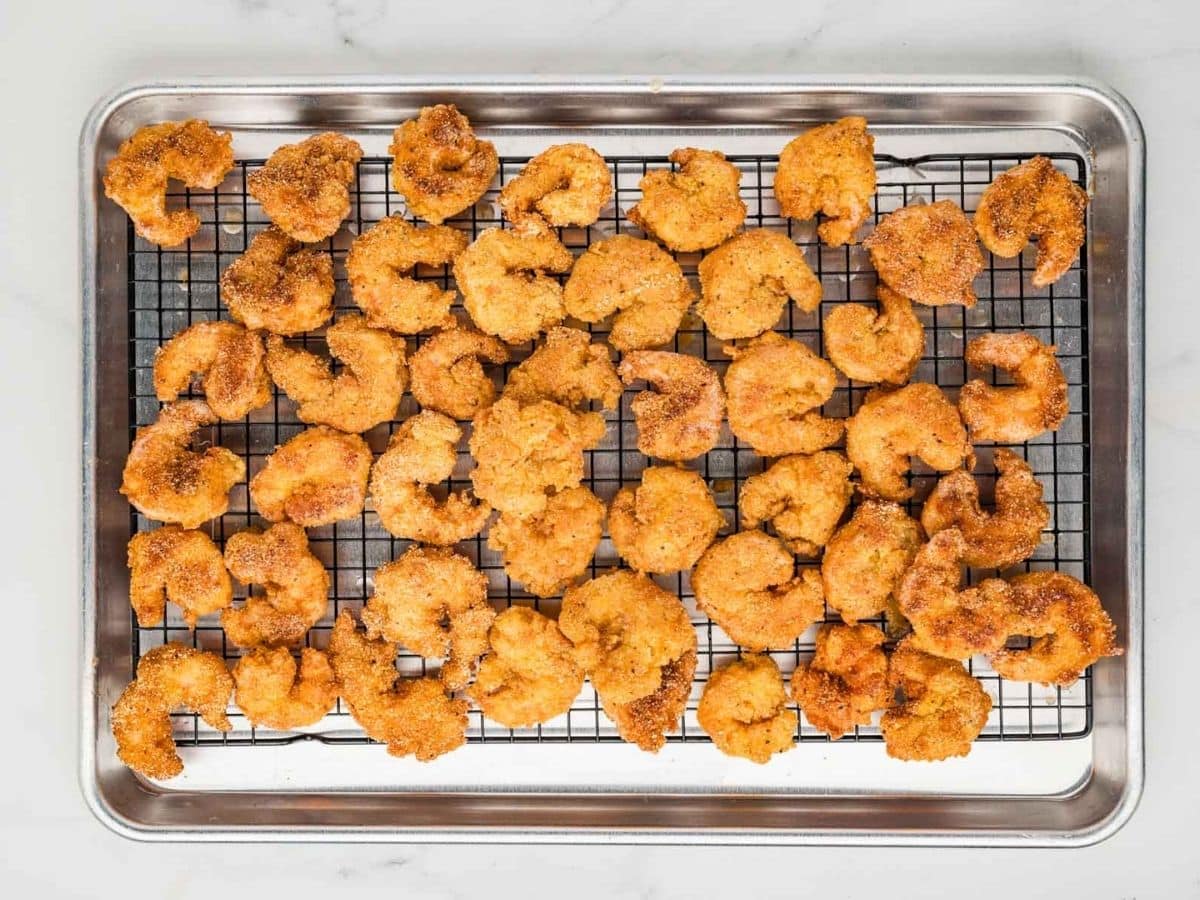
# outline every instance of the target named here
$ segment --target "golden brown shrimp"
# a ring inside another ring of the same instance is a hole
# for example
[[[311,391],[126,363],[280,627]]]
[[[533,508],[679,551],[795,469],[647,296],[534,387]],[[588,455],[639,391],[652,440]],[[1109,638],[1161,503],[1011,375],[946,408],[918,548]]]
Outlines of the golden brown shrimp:
[[[822,626],[817,633],[815,654],[810,662],[799,664],[792,677],[791,692],[808,721],[836,741],[857,726],[871,724],[871,713],[891,706],[894,692],[888,680],[888,661],[882,647],[886,639],[880,629],[867,625],[852,626],[832,624]]]
[[[697,653],[690,651],[663,667],[659,687],[644,697],[623,703],[616,703],[601,697],[602,708],[616,726],[620,737],[648,752],[656,752],[666,744],[666,732],[676,729],[686,708],[697,663]]]
[[[853,625],[860,620],[876,616],[888,609],[900,580],[911,564],[921,546],[924,537],[920,525],[895,503],[867,500],[858,506],[850,520],[838,530],[828,542],[822,558],[821,569],[825,598],[830,608],[837,611],[846,623]]]
[[[626,213],[629,221],[672,250],[684,252],[698,251],[717,246],[736,232],[745,219],[746,207],[739,195],[740,171],[719,152],[680,147],[670,154],[669,159],[679,170],[656,170],[648,173],[638,182],[643,198]]]
[[[527,591],[539,597],[553,596],[587,570],[602,536],[604,505],[586,487],[578,486],[549,495],[544,510],[525,518],[506,513],[501,514],[489,531],[488,548],[500,552],[504,569],[509,578],[524,585]]]
[[[492,142],[477,139],[467,118],[452,105],[441,104],[421,109],[416,119],[407,120],[395,130],[389,152],[393,157],[392,176],[395,190],[404,196],[409,210],[426,221],[438,224],[471,206],[485,194],[498,168],[498,157]]]
[[[189,387],[193,372],[202,374],[201,386],[210,409],[223,420],[240,419],[252,410],[262,407],[271,400],[271,381],[265,366],[265,349],[260,335],[230,321],[197,322],[175,335],[155,353],[153,373],[156,396],[160,401],[171,402]]]
[[[810,456],[794,455],[781,458],[766,471],[748,478],[742,486],[738,502],[743,526],[752,528],[770,520],[777,534],[797,555],[816,556],[830,538],[854,492],[849,479],[853,466],[837,451],[822,451]]]
[[[220,277],[220,295],[234,319],[251,329],[262,329],[282,335],[294,335],[321,327],[332,318],[335,288],[332,261],[328,253],[303,245],[273,226],[255,235],[246,252],[228,267]]]
[[[281,146],[272,153],[263,167],[250,173],[247,179],[247,192],[259,202],[268,218],[285,233],[296,240],[310,243],[322,240],[334,234],[351,210],[349,187],[355,180],[357,164],[363,155],[362,147],[354,140],[335,132],[324,132],[295,144]]]
[[[692,356],[664,351],[632,351],[626,355],[617,370],[626,386],[637,380],[645,380],[659,391],[648,390],[640,392],[630,404],[638,429],[638,449],[647,455],[670,461],[681,461],[703,455],[717,443],[725,410],[725,396],[716,372],[702,360]]]
[[[928,204],[907,206],[887,214],[864,241],[880,279],[897,292],[915,302],[933,306],[955,304],[971,307],[978,302],[971,283],[984,267],[984,261],[971,224],[959,206],[951,201],[944,200]]]
[[[593,149],[582,143],[569,143],[552,146],[536,156],[500,192],[499,203],[506,217],[515,224],[531,218],[551,226],[587,226],[598,220],[602,208],[613,196],[612,178],[605,159]]]
[[[624,487],[613,498],[609,513],[609,528],[614,548],[631,567],[640,572],[663,574],[690,569],[712,542],[726,522],[704,480],[695,471],[671,466],[653,466],[645,469],[636,488]]]
[[[599,402],[604,409],[616,409],[622,392],[622,385],[604,343],[592,343],[589,333],[566,327],[555,327],[548,330],[544,343],[511,371],[504,389],[504,395],[525,403],[541,400],[549,400],[577,410],[586,408],[591,401]]]
[[[728,664],[712,673],[709,677],[698,705],[697,716],[700,726],[713,740],[714,745],[723,753],[764,764],[775,754],[793,749],[798,717],[795,711],[787,707],[787,694],[779,667],[769,656],[752,654]]]
[[[189,628],[194,628],[198,618],[230,606],[232,602],[232,585],[220,551],[209,536],[202,532],[168,525],[154,531],[135,534],[127,545],[127,562],[130,573],[130,601],[140,627],[152,627],[163,622],[165,604],[169,601],[178,605]]]
[[[1000,443],[1021,443],[1046,431],[1056,431],[1064,422],[1069,411],[1068,389],[1065,375],[1055,356],[1057,347],[1046,345],[1028,333],[987,333],[970,341],[964,356],[969,367],[980,368],[991,365],[1010,373],[1016,383],[1016,387],[994,387],[978,379],[967,382],[959,392],[959,409],[974,441],[994,441]]]
[[[495,384],[484,371],[480,359],[499,365],[509,360],[509,350],[501,340],[471,328],[455,326],[438,332],[424,341],[414,354],[410,362],[411,388],[414,399],[424,408],[443,413],[455,419],[469,420],[494,401],[496,394]]]
[[[279,647],[273,649],[259,648],[239,659],[232,672],[236,687],[234,701],[254,727],[288,731],[314,724],[324,717],[333,707],[338,695],[338,688],[331,664],[325,653],[308,647],[302,648],[299,667],[287,648]]]
[[[357,516],[363,509],[372,457],[369,447],[359,435],[348,435],[326,426],[315,426],[297,434],[267,457],[264,466],[249,482],[250,497],[262,517],[274,523],[287,519],[305,527],[314,527]]]
[[[825,318],[823,325],[825,350],[833,364],[849,378],[869,383],[903,384],[910,378],[920,361],[925,347],[924,327],[914,313],[910,301],[883,284],[877,286],[877,296],[881,309],[879,313],[862,304],[838,304]]]

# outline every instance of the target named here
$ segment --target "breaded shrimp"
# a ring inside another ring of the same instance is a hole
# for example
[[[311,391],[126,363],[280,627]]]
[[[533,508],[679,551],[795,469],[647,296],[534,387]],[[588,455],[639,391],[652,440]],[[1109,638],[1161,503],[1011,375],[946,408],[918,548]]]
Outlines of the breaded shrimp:
[[[428,222],[438,224],[471,206],[485,194],[498,168],[498,157],[492,142],[477,139],[467,118],[452,105],[441,104],[420,109],[417,119],[407,120],[395,130],[389,152],[393,157],[392,175],[394,187],[405,199],[410,211]]]
[[[991,365],[1010,373],[1016,383],[1016,387],[994,387],[978,379],[967,382],[959,392],[959,409],[970,430],[972,441],[994,441],[1000,443],[1021,443],[1046,431],[1056,431],[1064,422],[1069,411],[1068,389],[1065,375],[1055,356],[1057,347],[1045,345],[1031,334],[1019,333],[988,333],[971,340],[966,349],[965,358],[969,367],[980,368]]]
[[[622,385],[605,345],[598,342],[592,343],[590,334],[576,329],[558,326],[548,330],[544,343],[511,371],[504,389],[504,395],[523,403],[539,400],[549,400],[577,410],[586,409],[591,401],[599,402],[604,409],[616,409],[622,392]]]
[[[625,214],[629,221],[672,250],[686,252],[702,250],[717,246],[736,232],[745,219],[746,206],[739,196],[740,171],[719,152],[680,147],[670,154],[669,160],[679,167],[677,171],[662,169],[649,172],[638,182],[643,198]]]
[[[281,146],[272,153],[263,167],[250,173],[247,179],[247,192],[259,202],[268,218],[285,233],[296,240],[310,243],[322,240],[334,234],[350,211],[349,186],[355,181],[357,164],[363,155],[362,147],[354,140],[335,132],[324,132],[295,144]]]
[[[727,755],[741,757],[760,764],[768,762],[773,754],[793,750],[798,721],[797,713],[787,707],[787,694],[779,667],[769,656],[752,654],[728,664],[712,673],[709,677],[698,705],[697,716],[700,726],[712,739],[715,747]]]
[[[624,487],[613,497],[609,514],[609,529],[614,547],[620,556],[635,570],[648,573],[663,574],[690,569],[712,542],[726,522],[704,480],[694,471],[672,466],[653,466],[645,469],[636,488]]]
[[[959,206],[952,201],[945,200],[928,204],[907,206],[887,214],[864,241],[880,280],[899,293],[915,302],[933,306],[955,304],[972,307],[977,299],[972,287],[973,279],[984,269],[984,261],[971,224]]]
[[[496,389],[494,383],[484,371],[481,359],[493,364],[501,364],[509,360],[509,349],[499,339],[467,327],[451,327],[436,333],[424,341],[414,354],[410,363],[412,397],[424,408],[445,414],[455,419],[468,420],[495,401]]]
[[[449,266],[468,245],[468,234],[460,230],[441,225],[418,228],[396,214],[383,219],[356,238],[351,245],[346,262],[353,302],[367,314],[368,324],[405,334],[413,334],[432,328],[448,327],[454,322],[449,311],[457,293],[442,288],[439,282],[432,280],[419,280],[412,275],[418,265],[436,267]]]
[[[742,486],[738,502],[743,526],[752,528],[770,520],[776,533],[795,554],[815,557],[830,538],[853,494],[853,487],[849,479],[853,466],[837,451],[822,451],[810,456],[794,455],[781,458],[763,473],[751,476]]]
[[[262,329],[282,335],[294,335],[321,327],[332,318],[335,288],[332,261],[328,253],[304,246],[273,225],[256,235],[245,252],[228,267],[220,277],[220,295],[234,319],[251,329]]]
[[[780,319],[790,297],[802,311],[811,312],[818,308],[822,295],[822,284],[809,267],[800,248],[786,234],[759,228],[738,234],[704,257],[698,268],[702,292],[697,310],[711,334],[723,340],[756,336],[774,327]]]
[[[155,353],[153,373],[156,396],[160,401],[171,402],[187,389],[195,372],[203,375],[201,384],[210,409],[223,420],[240,419],[252,410],[263,406],[271,400],[271,381],[265,366],[265,352],[261,335],[231,322],[208,321],[196,323],[175,335]]]
[[[656,752],[666,744],[666,732],[677,729],[687,704],[697,663],[697,653],[690,651],[663,667],[659,687],[648,695],[626,703],[615,703],[601,697],[602,708],[616,726],[620,737],[648,752]]]
[[[523,584],[528,592],[540,597],[552,597],[587,570],[602,536],[604,505],[585,487],[577,486],[549,495],[544,510],[523,519],[503,512],[488,533],[488,548],[500,552],[505,572],[511,580]]]
[[[703,455],[716,444],[725,410],[725,396],[716,372],[702,360],[692,356],[664,351],[633,351],[626,354],[618,369],[622,381],[627,385],[642,379],[658,390],[641,391],[630,404],[638,429],[638,449],[647,455],[670,461],[682,461]]]
[[[230,606],[232,602],[232,586],[220,551],[209,536],[202,532],[168,525],[154,531],[135,534],[127,545],[127,562],[130,573],[130,601],[140,627],[145,628],[159,625],[163,621],[165,604],[169,601],[178,605],[189,628],[194,628],[198,618]]]
[[[823,594],[819,572],[815,569],[803,569],[796,575],[792,555],[781,541],[757,529],[739,532],[715,544],[704,553],[692,573],[691,584],[698,606],[738,644],[751,650],[782,649],[789,647],[812,624],[822,617],[824,610]]]
[[[363,432],[396,416],[408,376],[405,360],[405,341],[384,330],[369,327],[363,317],[355,315],[340,319],[327,330],[325,337],[331,356],[342,362],[343,367],[337,375],[333,374],[331,363],[305,350],[288,347],[280,336],[272,335],[267,340],[267,366],[274,381],[297,405],[296,416],[301,422],[331,426],[346,432]]]
[[[602,208],[613,196],[612,178],[604,158],[593,149],[582,143],[553,145],[533,158],[500,192],[499,203],[506,217],[515,224],[532,218],[542,223],[557,227],[590,225],[598,219]]]
[[[867,500],[858,506],[850,520],[837,531],[827,544],[820,564],[826,602],[848,625],[878,615],[888,609],[901,578],[908,569],[921,546],[924,537],[920,525],[895,503]]]
[[[791,681],[791,692],[808,721],[835,741],[858,726],[871,724],[871,713],[891,706],[894,692],[888,681],[888,661],[882,647],[886,639],[884,633],[872,626],[831,624],[821,626],[817,635],[815,653],[811,661],[798,664]]]
[[[125,465],[120,491],[132,505],[149,518],[190,528],[222,515],[228,510],[230,489],[245,477],[246,465],[242,459],[225,448],[211,446],[200,453],[188,449],[200,427],[216,424],[218,419],[206,403],[196,400],[176,402],[164,407],[155,422],[138,430]]]
[[[267,457],[264,466],[249,482],[250,497],[262,517],[274,523],[287,519],[305,527],[314,527],[357,516],[363,510],[372,455],[367,443],[358,435],[345,434],[326,426],[316,426],[297,434]]]
[[[254,727],[288,731],[314,724],[324,717],[333,707],[338,695],[338,688],[331,664],[325,653],[308,647],[302,648],[299,666],[285,647],[270,649],[257,649],[239,659],[232,672],[236,687],[234,701]]]
[[[832,363],[850,379],[870,383],[886,383],[899,385],[907,382],[920,362],[925,346],[924,327],[914,313],[910,301],[881,283],[877,288],[877,296],[881,309],[879,313],[862,304],[839,304],[825,317],[823,325],[824,348]]]
[[[143,127],[122,143],[114,157],[109,161],[104,178],[104,193],[128,213],[138,235],[159,246],[176,246],[197,233],[201,224],[199,214],[189,209],[168,211],[166,200],[169,179],[177,179],[190,188],[210,190],[217,187],[233,167],[232,134],[215,132],[205,120],[192,119],[182,122],[165,122]]]

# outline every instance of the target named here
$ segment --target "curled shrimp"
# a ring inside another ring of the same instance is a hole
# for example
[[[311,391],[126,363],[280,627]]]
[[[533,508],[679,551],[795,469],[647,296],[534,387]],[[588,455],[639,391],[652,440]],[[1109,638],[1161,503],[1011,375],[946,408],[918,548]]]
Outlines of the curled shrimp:
[[[220,278],[220,296],[229,308],[232,318],[251,329],[263,329],[277,334],[294,335],[321,327],[332,317],[335,288],[331,255],[314,248],[305,246],[273,225],[256,235],[245,252],[227,268]]]
[[[1055,356],[1056,347],[1046,345],[1027,332],[984,334],[970,341],[964,354],[967,364],[978,369],[990,365],[1010,373],[1016,383],[1016,387],[994,387],[978,379],[967,382],[959,392],[959,409],[971,432],[972,439],[1018,444],[1047,431],[1055,431],[1062,425],[1069,411],[1067,380]]]
[[[888,680],[888,661],[882,647],[887,637],[875,626],[830,624],[821,626],[817,634],[814,657],[808,662],[799,664],[792,677],[791,688],[793,696],[810,723],[836,740],[860,725],[870,725],[872,712],[890,707],[894,692]]]
[[[812,455],[794,455],[781,458],[764,472],[750,477],[743,484],[738,501],[743,526],[753,528],[765,521],[771,521],[777,535],[798,555],[816,556],[830,538],[853,494],[853,487],[849,480],[853,467],[841,454],[834,451],[823,451]]]
[[[768,655],[752,654],[728,664],[712,673],[709,677],[698,705],[697,716],[700,726],[713,740],[716,747],[725,754],[745,758],[760,764],[768,762],[773,754],[791,750],[794,746],[794,736],[799,723],[797,713],[787,706],[787,694],[779,667]]]
[[[700,359],[687,355],[663,351],[632,351],[625,356],[617,371],[625,385],[642,379],[657,389],[640,392],[632,401],[631,407],[638,429],[638,449],[647,455],[671,461],[680,461],[703,455],[716,444],[725,410],[725,395],[715,371]]]
[[[735,233],[745,219],[746,207],[739,195],[740,171],[719,152],[680,147],[670,154],[669,159],[679,170],[652,170],[640,180],[641,200],[627,212],[627,218],[650,236],[674,251],[691,252],[715,247]]]
[[[453,327],[438,332],[425,340],[414,354],[410,362],[411,388],[414,399],[424,408],[445,414],[455,419],[468,420],[495,401],[496,386],[484,371],[480,359],[499,365],[509,360],[509,351],[503,342],[494,337],[466,327]]]
[[[605,160],[593,149],[580,142],[552,146],[530,160],[518,175],[504,186],[499,196],[499,203],[506,217],[515,223],[534,218],[551,226],[588,226],[598,219],[602,208],[613,196],[612,178]]]
[[[835,532],[826,545],[821,564],[822,579],[827,603],[850,625],[884,612],[894,601],[895,590],[922,545],[922,527],[897,504],[867,499],[857,507],[850,520]]]
[[[587,570],[602,536],[604,506],[588,488],[576,486],[548,495],[544,510],[527,517],[503,513],[489,530],[488,547],[500,552],[503,567],[509,578],[523,585],[528,592],[541,597],[553,596],[575,580]]]
[[[726,522],[704,480],[694,471],[673,466],[652,466],[645,469],[636,488],[624,487],[613,497],[609,513],[609,530],[615,550],[637,571],[662,574],[690,569],[712,542]]]
[[[339,693],[332,667],[326,654],[313,648],[302,648],[299,667],[287,648],[279,647],[274,649],[259,648],[239,659],[232,672],[235,685],[234,701],[254,727],[286,731],[315,724],[332,709]]]
[[[349,187],[355,181],[357,165],[363,154],[362,147],[354,140],[334,132],[325,132],[294,144],[281,146],[272,153],[263,167],[251,172],[247,179],[247,192],[260,203],[264,212],[276,226],[295,240],[311,243],[331,237],[351,210]]]
[[[498,169],[498,157],[493,143],[477,138],[468,120],[454,105],[440,104],[422,108],[416,118],[404,122],[395,130],[389,152],[393,156],[392,175],[394,187],[405,199],[409,209],[416,215],[436,225],[470,207],[485,194]]]
[[[271,381],[265,365],[265,350],[260,335],[232,322],[211,321],[196,323],[175,335],[156,352],[153,373],[156,396],[160,401],[171,402],[187,389],[193,373],[202,373],[202,389],[210,409],[223,420],[239,419],[268,403],[271,397]]]
[[[823,325],[825,351],[835,366],[850,379],[871,383],[903,384],[909,379],[919,363],[925,346],[924,327],[913,312],[911,301],[881,283],[877,288],[877,296],[881,309],[879,313],[862,304],[838,304],[825,318]]]
[[[367,443],[358,435],[346,434],[326,426],[315,426],[296,435],[268,456],[262,469],[250,480],[249,491],[251,499],[263,517],[272,523],[288,519],[305,527],[314,527],[357,516],[363,510],[372,455]]]
[[[973,307],[977,301],[972,285],[974,279],[985,267],[973,228],[960,207],[952,201],[944,200],[933,203],[907,206],[887,214],[864,241],[880,280],[902,295],[916,302],[934,306],[952,304]]]
[[[545,399],[576,409],[585,409],[592,400],[598,402],[606,409],[616,409],[622,392],[622,385],[604,344],[591,341],[590,335],[580,330],[560,326],[549,329],[543,343],[534,352],[511,371],[504,389],[504,394],[523,403]]]
[[[194,628],[199,617],[230,606],[232,599],[232,586],[220,551],[206,533],[168,525],[154,531],[135,534],[128,544],[127,560],[130,571],[130,601],[140,627],[152,627],[163,622],[165,602],[169,601],[178,605],[188,626]]]

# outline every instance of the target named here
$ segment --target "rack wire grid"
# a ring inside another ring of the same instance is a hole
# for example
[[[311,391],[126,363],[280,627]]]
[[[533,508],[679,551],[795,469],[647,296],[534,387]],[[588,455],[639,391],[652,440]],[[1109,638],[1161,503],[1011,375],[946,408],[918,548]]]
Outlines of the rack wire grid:
[[[926,350],[913,379],[941,385],[952,398],[967,376],[963,348],[973,336],[995,330],[1026,330],[1055,345],[1069,384],[1070,414],[1060,429],[1017,447],[1043,484],[1053,518],[1037,551],[1023,569],[1055,569],[1089,579],[1089,494],[1087,280],[1086,244],[1077,263],[1055,286],[1031,288],[1032,248],[1014,260],[992,257],[975,283],[979,300],[975,307],[916,307],[926,330]],[[213,191],[182,190],[169,196],[201,214],[202,228],[181,250],[162,250],[128,232],[130,431],[154,421],[160,409],[151,381],[155,351],[174,334],[196,321],[229,317],[219,298],[219,274],[269,222],[245,190],[247,175],[264,161],[243,159]],[[800,223],[781,218],[771,187],[777,156],[741,155],[728,157],[743,173],[741,193],[748,209],[746,226],[783,230],[801,247],[824,288],[820,312],[804,314],[790,304],[776,330],[822,352],[822,317],[837,303],[874,301],[875,276],[862,246],[825,247],[816,240],[816,222]],[[1092,725],[1091,670],[1068,689],[1004,681],[979,657],[968,664],[995,704],[981,741],[1064,740],[1086,736]],[[983,189],[999,173],[1032,155],[938,154],[905,159],[878,154],[874,220],[903,205],[951,198],[970,215]],[[312,549],[332,573],[330,614],[311,630],[305,643],[323,648],[339,608],[360,608],[370,595],[375,568],[399,556],[409,543],[385,532],[369,504],[359,518],[308,530]],[[342,229],[325,243],[335,263],[337,315],[355,312],[346,281],[345,258],[353,237],[386,215],[409,215],[400,196],[390,190],[390,159],[363,158],[351,194],[352,210]],[[612,742],[620,740],[589,682],[566,714],[540,726],[511,730],[488,721],[472,705],[468,737],[471,742]],[[325,720],[298,733],[284,733],[252,728],[234,707],[232,732],[217,733],[189,712],[174,715],[176,738],[184,745],[274,745],[302,740],[342,743],[368,743],[341,700]],[[303,429],[290,400],[276,389],[271,403],[242,419],[202,429],[198,443],[218,443],[244,456],[251,477],[274,447]],[[606,503],[622,484],[636,483],[649,459],[636,451],[636,429],[629,406],[637,388],[626,390],[617,411],[604,413],[609,426],[602,444],[588,452],[586,484]],[[686,573],[655,579],[683,600],[697,633],[699,662],[691,695],[673,742],[708,742],[694,715],[708,672],[739,655],[740,649],[695,607]],[[615,194],[595,226],[560,230],[561,240],[577,254],[593,242],[620,232],[639,233],[624,217],[640,196],[638,181],[649,169],[672,165],[665,156],[609,156]],[[716,448],[691,464],[707,480],[732,532],[738,528],[737,498],[743,480],[770,464],[734,438],[725,424]],[[141,629],[131,613],[133,662],[152,647],[172,639],[218,652],[231,661],[241,653],[225,639],[216,615],[203,618],[191,632],[170,603],[163,625]],[[526,603],[554,615],[560,599],[538,600],[506,577],[498,554],[488,549],[485,533],[458,546],[489,577],[489,595],[497,607]],[[477,236],[484,228],[504,226],[497,200],[499,187],[518,173],[528,158],[502,158],[497,183],[469,210],[447,223]],[[721,372],[727,364],[722,342],[710,336],[691,311],[674,339],[674,350],[701,356]],[[208,526],[218,546],[239,529],[268,525],[254,514],[244,482],[232,491],[229,512]],[[826,416],[850,416],[871,386],[840,378],[837,390],[822,410]],[[791,646],[771,652],[786,676],[814,651],[815,626]],[[406,393],[398,418],[365,434],[374,452],[381,452],[398,423],[417,409]],[[912,515],[939,476],[914,460]],[[1086,189],[1086,162],[1076,154],[1047,153],[1059,167]],[[589,568],[593,576],[621,564],[606,533]],[[979,447],[976,474],[986,498],[995,479],[990,447]],[[419,674],[438,665],[399,649],[396,663],[401,674]],[[465,433],[449,488],[469,487]],[[797,742],[827,741],[801,714]],[[875,725],[856,728],[843,741],[880,741]],[[694,281],[701,254],[676,254],[686,274]],[[448,269],[420,269],[417,276],[453,285]],[[533,344],[514,352],[514,361],[496,369],[497,384]],[[156,526],[133,510],[130,533]],[[301,338],[304,345],[323,350],[323,339],[318,331]],[[567,321],[604,339],[606,328]],[[1004,373],[971,373],[1004,384]],[[997,573],[972,570],[967,581]],[[238,587],[237,598],[257,591]]]

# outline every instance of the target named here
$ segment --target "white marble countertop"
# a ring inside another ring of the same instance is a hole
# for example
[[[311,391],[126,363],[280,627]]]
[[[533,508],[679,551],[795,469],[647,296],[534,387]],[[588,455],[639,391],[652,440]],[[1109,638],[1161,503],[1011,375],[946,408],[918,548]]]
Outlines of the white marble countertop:
[[[230,892],[302,898],[381,889],[400,897],[612,896],[857,896],[873,888],[888,896],[957,892],[979,898],[1023,896],[1200,897],[1200,861],[1195,836],[1197,712],[1189,705],[1200,626],[1196,510],[1200,496],[1186,461],[1200,459],[1200,367],[1196,347],[1200,311],[1192,269],[1200,186],[1190,159],[1200,141],[1193,89],[1200,78],[1197,7],[1191,2],[983,2],[779,2],[694,0],[685,4],[593,0],[572,14],[569,2],[435,2],[232,0],[107,3],[0,2],[0,81],[7,129],[0,146],[0,355],[7,434],[0,447],[5,477],[3,593],[13,634],[0,662],[7,691],[0,755],[0,879],[10,897],[216,897]],[[85,811],[76,782],[80,325],[78,288],[76,152],[80,122],[96,97],[120,82],[175,76],[341,73],[476,73],[805,74],[860,73],[1081,74],[1107,81],[1133,101],[1149,140],[1147,370],[1147,788],[1140,809],[1126,829],[1099,847],[1076,851],[947,851],[812,849],[138,845],[109,834]]]

